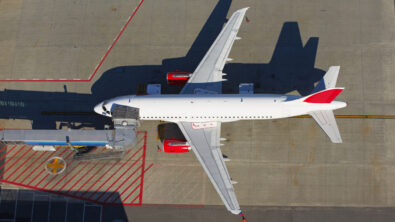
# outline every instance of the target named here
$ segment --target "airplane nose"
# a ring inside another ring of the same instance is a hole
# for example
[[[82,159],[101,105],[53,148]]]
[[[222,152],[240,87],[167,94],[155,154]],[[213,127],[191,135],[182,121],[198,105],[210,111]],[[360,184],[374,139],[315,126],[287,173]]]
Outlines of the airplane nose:
[[[103,102],[102,102],[98,104],[94,107],[94,111],[99,114],[102,115],[103,115],[103,111],[102,106],[103,106]]]

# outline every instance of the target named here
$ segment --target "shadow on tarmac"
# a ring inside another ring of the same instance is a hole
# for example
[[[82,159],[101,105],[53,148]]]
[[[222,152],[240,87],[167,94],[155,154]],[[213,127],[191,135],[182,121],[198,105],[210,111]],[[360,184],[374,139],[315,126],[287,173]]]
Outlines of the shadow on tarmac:
[[[102,205],[86,201],[71,198],[35,190],[1,189],[0,187],[0,192],[2,199],[0,202],[0,218],[4,221],[38,221],[42,222],[47,221],[60,221],[59,220],[70,222],[83,222],[112,221],[128,221],[124,206],[113,206],[103,207]],[[113,197],[118,198],[120,194],[118,194]]]
[[[139,84],[157,83],[162,84],[162,93],[167,94],[178,93],[182,87],[166,85],[166,72],[177,70],[193,72],[220,32],[225,22],[232,0],[220,0],[214,9],[185,57],[164,59],[161,65],[123,66],[110,69],[104,72],[91,88],[91,94],[84,94],[68,92],[66,84],[63,92],[26,91],[22,90],[5,90],[0,93],[0,118],[7,119],[23,119],[32,120],[32,129],[56,129],[56,122],[62,122],[62,125],[67,125],[71,128],[92,127],[101,130],[105,124],[111,124],[111,120],[93,113],[93,107],[98,103],[104,100],[118,96],[137,93]],[[319,81],[325,72],[314,67],[318,43],[318,37],[311,37],[303,46],[297,22],[284,22],[283,26],[270,62],[266,64],[228,63],[222,71],[227,74],[228,81],[223,82],[223,93],[238,93],[238,84],[243,83],[254,83],[256,93],[268,93],[283,94],[296,90],[302,95],[309,94],[312,90],[315,82]]]

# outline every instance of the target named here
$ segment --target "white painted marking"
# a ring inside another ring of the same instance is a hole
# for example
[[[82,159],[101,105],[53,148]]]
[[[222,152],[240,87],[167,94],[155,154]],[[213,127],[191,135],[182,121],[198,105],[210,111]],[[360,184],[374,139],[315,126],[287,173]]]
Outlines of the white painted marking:
[[[43,146],[35,145],[37,146],[33,146],[32,149],[35,151],[56,151],[55,147],[53,146],[46,146],[48,145]]]
[[[67,221],[67,220],[68,212],[67,214],[68,210],[68,200],[70,199],[66,198],[66,202],[65,213],[65,222]]]
[[[33,197],[32,206],[31,217],[31,221],[33,221],[34,208],[35,204],[34,205],[35,201],[35,192],[33,192]]]
[[[50,221],[50,217],[51,207],[51,196],[49,196],[48,201],[49,202],[48,205],[48,214],[47,221]]]
[[[98,221],[102,221],[102,205],[99,205],[100,209],[100,215],[99,213],[100,217],[100,220]]]
[[[192,123],[192,127],[193,129],[197,129],[212,128],[217,126],[217,122],[203,122],[199,123]]]
[[[86,204],[84,200],[83,210],[82,217],[82,221],[85,221],[85,210]]]
[[[17,205],[18,207],[17,203],[18,203],[19,189],[17,189],[17,191],[15,203],[14,219],[15,222],[16,219],[16,217]]]

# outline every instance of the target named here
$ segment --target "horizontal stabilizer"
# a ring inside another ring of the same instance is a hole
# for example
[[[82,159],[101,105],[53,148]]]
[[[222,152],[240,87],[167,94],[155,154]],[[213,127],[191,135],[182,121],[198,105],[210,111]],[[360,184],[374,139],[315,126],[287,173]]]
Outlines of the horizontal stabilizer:
[[[333,143],[342,143],[342,138],[341,138],[337,124],[332,110],[325,110],[321,111],[317,111],[309,113],[319,125],[322,129],[328,136]]]

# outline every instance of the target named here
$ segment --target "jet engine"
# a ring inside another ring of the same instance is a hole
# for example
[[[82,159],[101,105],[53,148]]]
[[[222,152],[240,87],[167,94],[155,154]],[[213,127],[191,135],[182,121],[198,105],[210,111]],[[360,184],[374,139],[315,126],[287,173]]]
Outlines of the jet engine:
[[[189,78],[191,77],[192,73],[186,72],[184,72],[176,70],[177,71],[172,72],[168,72],[167,75],[167,83],[170,85],[185,85]]]

